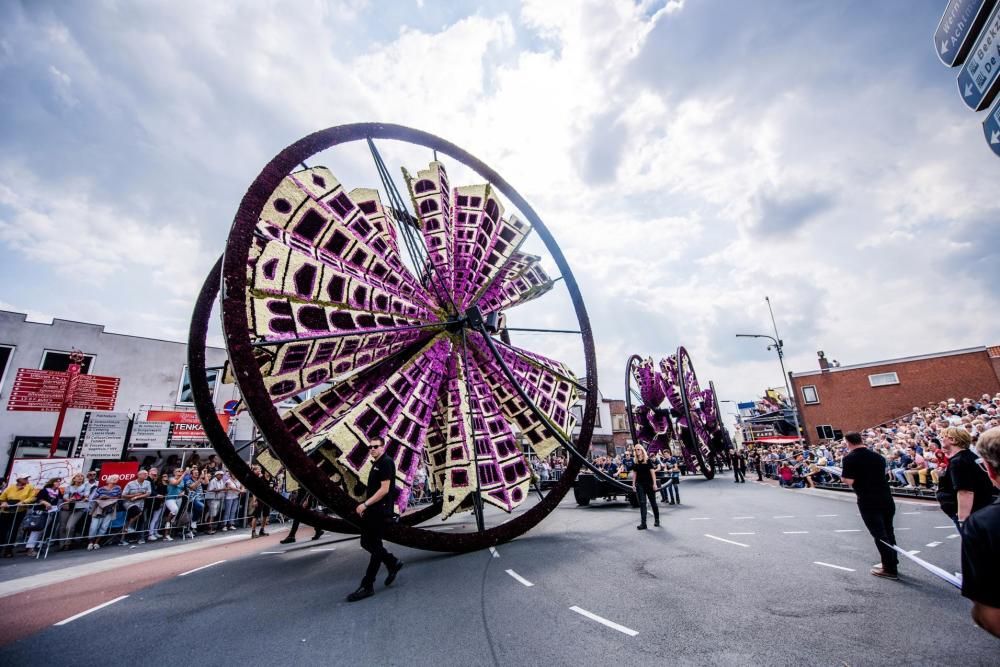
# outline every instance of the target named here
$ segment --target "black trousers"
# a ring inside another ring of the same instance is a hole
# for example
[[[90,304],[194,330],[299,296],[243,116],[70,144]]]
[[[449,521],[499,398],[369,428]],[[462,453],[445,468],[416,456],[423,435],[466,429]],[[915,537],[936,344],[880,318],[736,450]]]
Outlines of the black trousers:
[[[733,469],[734,471],[734,482],[745,482],[745,469],[742,469],[738,466]]]
[[[763,481],[763,476],[762,469],[760,465],[757,465],[755,469],[758,476],[758,480],[756,481]]]
[[[386,518],[375,513],[366,512],[363,516],[361,522],[360,544],[362,548],[371,554],[369,562],[361,586],[368,588],[373,588],[380,565],[384,563],[387,568],[396,564],[398,560],[384,548],[382,540]]]
[[[883,544],[883,540],[892,545],[896,544],[893,526],[893,519],[895,512],[895,505],[882,509],[859,509],[863,521],[874,540],[882,561],[882,568],[887,572],[896,573],[898,568],[898,554],[891,548]]]
[[[659,522],[659,515],[657,502],[655,493],[652,486],[647,487],[639,483],[636,487],[637,497],[639,505],[641,518],[641,524],[645,525],[647,521],[647,510],[646,503],[647,497],[652,509],[655,522]]]

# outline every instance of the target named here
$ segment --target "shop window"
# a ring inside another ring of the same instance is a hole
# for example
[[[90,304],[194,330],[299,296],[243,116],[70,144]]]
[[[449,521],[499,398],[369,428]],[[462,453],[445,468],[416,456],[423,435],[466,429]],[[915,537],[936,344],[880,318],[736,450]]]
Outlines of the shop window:
[[[68,370],[70,363],[70,352],[48,350],[44,350],[40,365],[40,370],[57,371],[63,372]],[[85,354],[81,366],[81,373],[86,374],[90,372],[95,355],[89,355]]]
[[[178,405],[194,405],[193,393],[192,392],[188,367],[184,365],[178,389],[176,403]],[[210,369],[206,371],[209,388],[214,401],[220,373],[220,369]]]
[[[898,376],[896,372],[889,372],[887,373],[874,374],[868,376],[869,382],[872,387],[886,386],[899,384]]]

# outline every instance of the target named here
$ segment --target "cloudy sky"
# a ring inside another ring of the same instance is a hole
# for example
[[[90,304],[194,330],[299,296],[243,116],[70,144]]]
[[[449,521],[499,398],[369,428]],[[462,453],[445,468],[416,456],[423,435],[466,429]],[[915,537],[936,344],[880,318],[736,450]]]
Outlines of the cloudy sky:
[[[736,339],[734,333],[771,333],[765,295],[771,297],[791,371],[816,368],[816,350],[847,364],[1000,342],[1000,205],[997,198],[1000,163],[985,147],[978,118],[957,97],[954,72],[939,64],[930,41],[946,0],[629,1],[389,2],[46,2],[0,2],[0,308],[29,313],[32,319],[66,318],[104,324],[111,331],[183,340],[196,290],[221,250],[239,198],[267,160],[287,144],[319,128],[355,121],[393,121],[444,136],[486,161],[522,192],[551,229],[574,269],[594,325],[603,393],[621,398],[624,360],[634,352],[659,358],[683,344],[690,350],[701,379],[714,379],[723,398],[746,400],[782,380],[776,359],[761,342]],[[513,324],[574,327],[562,289],[511,316]],[[577,362],[578,342],[549,335],[521,336],[516,343]],[[374,184],[349,151],[328,159],[351,187]]]

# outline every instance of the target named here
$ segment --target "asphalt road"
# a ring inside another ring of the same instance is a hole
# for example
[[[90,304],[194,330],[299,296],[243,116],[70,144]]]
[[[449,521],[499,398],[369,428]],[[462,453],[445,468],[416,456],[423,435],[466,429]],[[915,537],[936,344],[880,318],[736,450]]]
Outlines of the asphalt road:
[[[59,626],[71,611],[51,613],[49,625],[0,648],[0,665],[26,665],[53,658],[66,665],[84,665],[109,652],[135,665],[158,665],[177,660],[231,664],[470,665],[745,664],[803,665],[1000,665],[1000,642],[971,624],[968,602],[953,587],[905,561],[900,582],[877,579],[867,572],[878,556],[848,494],[789,490],[751,482],[737,486],[724,476],[710,482],[693,478],[682,481],[682,506],[663,508],[663,527],[637,532],[638,512],[623,504],[598,501],[583,509],[569,500],[527,535],[495,550],[455,556],[392,548],[406,563],[396,583],[386,590],[379,581],[376,596],[350,605],[343,597],[356,587],[367,559],[356,540],[308,542],[308,528],[292,548],[246,540],[200,550],[192,571],[178,572],[179,564],[166,557],[156,576],[136,576],[129,565],[102,575],[136,583],[116,586],[94,580],[87,593],[87,605],[115,602]],[[936,505],[898,501],[896,523],[899,544],[948,571],[959,570],[960,540]],[[16,616],[56,587],[47,587],[3,599],[5,611]]]

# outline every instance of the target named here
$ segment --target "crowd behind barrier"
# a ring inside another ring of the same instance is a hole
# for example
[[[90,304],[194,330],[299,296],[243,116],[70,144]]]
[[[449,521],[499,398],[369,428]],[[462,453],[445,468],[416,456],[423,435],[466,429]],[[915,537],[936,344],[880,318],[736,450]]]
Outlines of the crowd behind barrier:
[[[96,470],[76,474],[70,481],[53,476],[37,489],[26,477],[10,480],[0,495],[0,556],[10,558],[22,552],[30,557],[45,558],[52,551],[75,549],[97,550],[111,545],[136,546],[160,540],[168,541],[193,539],[199,535],[236,530],[250,524],[253,537],[264,532],[272,510],[257,500],[211,456],[207,463],[161,470],[154,466],[140,470],[127,482],[112,474],[99,484]],[[255,465],[254,471],[277,486],[277,481]],[[284,517],[276,515],[276,520],[284,521]]]
[[[971,438],[973,452],[977,438],[987,430],[1000,425],[1000,393],[994,396],[985,393],[978,399],[965,398],[957,400],[951,398],[922,407],[915,406],[909,414],[861,432],[866,445],[883,456],[887,462],[886,475],[891,487],[900,492],[915,495],[922,493],[932,497],[937,488],[939,477],[947,468],[948,458],[941,445],[946,429],[957,428],[966,431]],[[777,480],[782,487],[794,488],[839,485],[840,481],[838,472],[848,451],[846,442],[826,440],[813,447],[806,445],[747,445],[750,473],[754,475],[759,465],[762,476]]]

